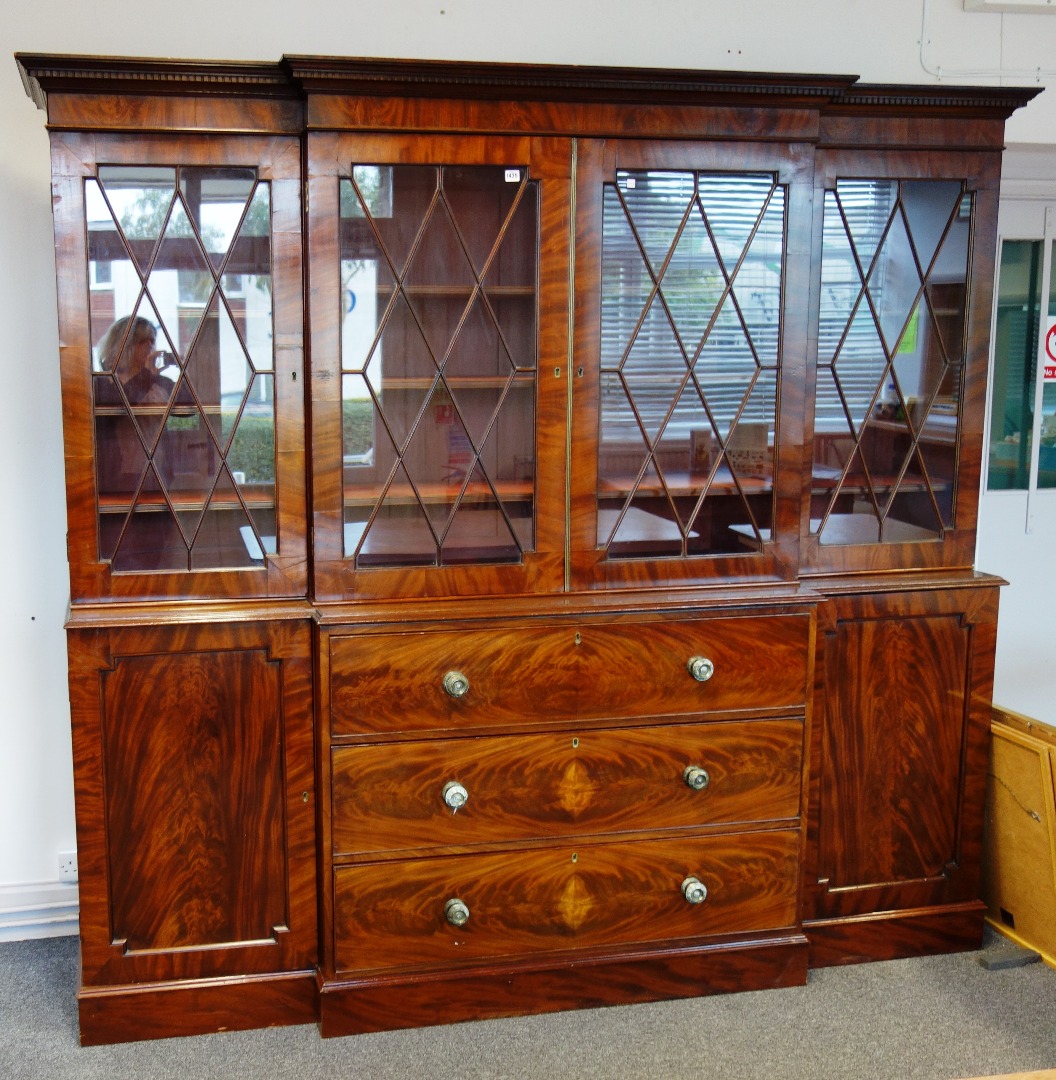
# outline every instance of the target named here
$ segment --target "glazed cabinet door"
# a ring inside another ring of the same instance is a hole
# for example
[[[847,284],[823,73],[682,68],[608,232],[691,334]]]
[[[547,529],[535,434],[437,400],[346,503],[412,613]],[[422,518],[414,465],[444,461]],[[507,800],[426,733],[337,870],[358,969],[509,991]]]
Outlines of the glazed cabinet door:
[[[814,389],[812,456],[809,493],[803,512],[803,571],[833,573],[889,569],[971,568],[974,554],[993,280],[999,159],[997,154],[819,151],[815,195],[815,263],[818,328],[816,363],[810,366]]]
[[[72,596],[76,602],[156,598],[298,596],[306,592],[305,490],[299,140],[292,138],[55,134],[52,151]]]
[[[821,708],[814,727],[805,903],[806,923],[816,963],[834,963],[977,947],[982,931],[982,905],[978,898],[998,598],[996,580],[976,587],[835,596],[819,626]]]
[[[811,153],[801,146],[591,140],[580,142],[577,165],[576,332],[572,456],[572,577],[579,587],[686,582],[736,577],[786,579],[796,571],[809,244]]]
[[[241,1026],[265,1020],[278,1001],[288,1001],[287,1022],[304,1022],[313,1012],[317,939],[310,629],[304,620],[155,627],[135,625],[69,631],[69,642],[80,882],[82,1033],[88,1041]],[[138,1030],[121,1035],[120,1024],[134,1017]],[[231,976],[240,976],[240,988],[226,986]],[[185,1007],[171,1014],[166,1001]]]
[[[360,136],[314,133],[309,136],[309,220],[312,354],[315,594],[320,599],[555,591],[563,585],[566,399],[568,351],[570,141],[524,137]]]

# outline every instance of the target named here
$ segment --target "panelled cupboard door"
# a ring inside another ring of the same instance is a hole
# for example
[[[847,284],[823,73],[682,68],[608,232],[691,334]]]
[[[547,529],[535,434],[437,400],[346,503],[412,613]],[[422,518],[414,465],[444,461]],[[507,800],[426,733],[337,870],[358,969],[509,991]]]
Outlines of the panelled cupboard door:
[[[571,141],[522,137],[309,134],[308,212],[311,279],[313,516],[315,596],[326,600],[557,591],[563,586],[568,340]]]
[[[576,209],[576,326],[571,465],[572,489],[571,553],[573,582],[580,587],[671,583],[737,578],[788,579],[796,574],[810,247],[811,151],[800,145],[583,140],[578,145]]]
[[[819,628],[820,673],[824,681],[824,706],[815,724],[805,901],[807,919],[830,924],[812,929],[823,946],[833,935],[847,939],[849,955],[869,951],[854,940],[856,932],[868,937],[871,927],[857,924],[854,917],[886,912],[886,955],[909,955],[908,939],[900,937],[900,923],[912,930],[915,918],[960,905],[975,913],[977,931],[981,930],[980,866],[998,599],[995,579],[975,587],[835,596]]]
[[[114,135],[57,132],[51,135],[72,597],[77,602],[188,597],[297,597],[306,593],[302,255],[299,139],[279,137]]]
[[[305,970],[316,962],[315,809],[312,744],[310,628],[303,620],[159,627],[131,626],[69,631],[70,677],[77,803],[83,986],[168,982]]]
[[[827,150],[818,152],[815,179],[814,265],[818,347],[808,372],[814,400],[809,498],[803,502],[803,570],[808,573],[969,568],[973,565],[991,312],[1000,160],[998,154]]]

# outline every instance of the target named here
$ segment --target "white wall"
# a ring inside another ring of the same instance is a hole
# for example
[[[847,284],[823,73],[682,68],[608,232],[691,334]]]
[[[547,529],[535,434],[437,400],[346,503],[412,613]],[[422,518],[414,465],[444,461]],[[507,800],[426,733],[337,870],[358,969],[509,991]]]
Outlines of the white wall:
[[[42,116],[25,96],[11,56],[14,51],[276,60],[284,53],[303,53],[857,74],[870,82],[933,82],[941,69],[943,81],[1027,84],[1056,77],[1056,16],[965,14],[960,0],[801,0],[793,5],[757,0],[534,0],[517,6],[505,0],[319,0],[299,7],[277,0],[181,0],[179,4],[146,0],[130,8],[124,0],[57,0],[49,5],[7,4],[0,25],[0,366],[5,396],[0,406],[0,558],[0,829],[0,937],[59,932],[70,927],[72,889],[57,886],[56,852],[75,846],[63,624],[67,591],[64,545],[64,506],[47,139]],[[1043,549],[1055,547],[1056,519],[1050,518],[1030,537],[1005,527],[1004,515],[985,502],[981,563],[1013,580],[999,654],[1001,701],[1039,713],[1056,695],[1056,668],[1045,656],[1048,605],[1032,604],[1048,580]],[[1009,125],[1009,140],[1034,144],[1056,139],[1056,89],[1017,114]]]
[[[999,491],[982,495],[977,551],[977,566],[1005,577],[1009,583],[1002,593],[998,637],[998,661],[995,676],[995,701],[1005,706],[1056,725],[1056,666],[1052,661],[1052,644],[1056,636],[1056,490],[1048,489],[1028,497],[1025,492]],[[1009,145],[1003,160],[999,237],[1008,240],[1038,240],[1044,235],[1046,210],[1056,211],[1056,145],[1036,143],[1027,145]],[[1049,91],[1056,99],[1056,88]]]

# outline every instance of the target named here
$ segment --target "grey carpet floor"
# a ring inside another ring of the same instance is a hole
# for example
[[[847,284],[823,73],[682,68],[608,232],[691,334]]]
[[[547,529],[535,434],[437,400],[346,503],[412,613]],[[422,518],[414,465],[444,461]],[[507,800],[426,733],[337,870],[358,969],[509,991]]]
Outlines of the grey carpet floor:
[[[0,1080],[171,1080],[268,1080],[272,1078],[362,1078],[366,1080],[526,1080],[582,1077],[591,1080],[674,1080],[681,1077],[714,1080],[943,1080],[1056,1067],[1056,972],[1040,963],[989,971],[979,960],[1004,956],[1009,946],[1001,939],[991,939],[984,952],[818,970],[805,987],[322,1040],[315,1025],[90,1048],[78,1045],[75,999],[77,961],[74,937],[0,944]]]

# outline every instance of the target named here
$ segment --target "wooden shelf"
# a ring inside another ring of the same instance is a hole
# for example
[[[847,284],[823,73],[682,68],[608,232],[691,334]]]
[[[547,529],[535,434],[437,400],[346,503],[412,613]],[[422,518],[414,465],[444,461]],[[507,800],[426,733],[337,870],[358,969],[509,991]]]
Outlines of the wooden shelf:
[[[957,416],[940,413],[929,415],[918,435],[918,444],[955,445],[957,430]],[[910,432],[905,422],[889,420],[870,420],[867,428],[895,435],[901,435],[910,438]]]
[[[811,519],[810,525],[812,534],[819,536],[821,544],[846,545],[876,543],[880,530],[880,521],[871,513],[834,513],[828,518],[822,531],[818,531],[822,523],[820,519]],[[889,516],[883,523],[883,543],[902,543],[941,540],[939,532],[893,518]]]
[[[233,493],[217,491],[209,501],[207,493],[201,490],[191,491],[170,491],[168,504],[160,491],[142,492],[135,502],[135,512],[160,512],[168,510],[170,503],[177,512],[202,510],[208,505],[209,509],[221,511],[241,509],[242,503]],[[263,485],[247,485],[240,488],[245,505],[252,509],[272,509],[275,505],[274,488]],[[99,493],[99,514],[124,514],[132,510],[134,492],[117,494]]]
[[[633,491],[636,496],[664,497],[665,487],[657,480],[645,479],[636,486],[636,478],[632,473],[600,478],[598,492],[599,498],[627,497]],[[719,467],[707,490],[709,495],[719,495],[734,494],[738,492],[737,480],[743,493],[751,495],[764,494],[773,490],[773,483],[771,479],[738,475],[736,482],[729,468]],[[668,490],[673,497],[698,497],[707,483],[707,475],[680,471],[665,471],[664,476]]]
[[[429,285],[404,285],[399,291],[409,296],[442,299],[451,299],[468,298],[474,291],[474,285],[433,284]],[[524,298],[534,298],[537,294],[536,285],[489,285],[484,283],[478,291],[491,299]],[[390,297],[396,286],[378,286],[375,291],[379,297]]]
[[[421,518],[411,530],[405,520],[379,518],[374,521],[364,541],[366,521],[345,522],[343,529],[344,549],[349,556],[358,549],[358,557],[376,565],[403,565],[409,559],[428,562],[436,555],[435,540]],[[467,557],[501,558],[505,562],[520,556],[519,544],[528,545],[526,537],[515,541],[503,515],[496,509],[485,507],[459,522],[457,538],[451,537],[445,547],[446,552],[458,551]],[[527,519],[518,519],[527,526]]]
[[[130,415],[163,417],[166,413],[173,418],[191,418],[204,414],[211,416],[220,416],[228,413],[233,417],[238,415],[238,410],[215,405],[206,405],[198,406],[181,404],[170,409],[167,404],[132,404],[128,407],[121,404],[95,405],[92,412],[96,417],[105,416],[126,417]],[[243,411],[243,416],[252,415],[247,411]]]
[[[878,493],[885,493],[895,489],[901,493],[925,492],[930,489],[923,478],[906,475],[899,481],[898,477],[892,474],[870,474],[871,490]],[[837,487],[843,474],[840,468],[819,465],[815,462],[812,475],[812,490],[816,493],[831,491]],[[844,480],[840,490],[842,494],[852,495],[869,492],[870,487],[863,476],[850,475]],[[931,478],[930,490],[937,493],[948,489],[950,485],[948,482]]]
[[[444,383],[448,388],[458,390],[477,390],[504,389],[508,384],[517,389],[531,389],[535,387],[536,371],[514,372],[512,380],[508,375],[482,376],[445,376]],[[383,377],[381,388],[382,396],[387,390],[400,391],[429,390],[436,385],[435,379],[430,377],[399,377],[391,378]]]
[[[495,483],[495,490],[502,501],[507,504],[529,502],[534,498],[535,486],[532,480],[504,480]],[[344,504],[346,508],[351,506],[372,507],[377,504],[382,493],[381,484],[346,484],[344,488]],[[458,483],[425,483],[418,486],[418,494],[426,505],[452,502],[458,495],[462,485]],[[409,483],[397,483],[389,487],[384,497],[385,505],[415,505],[418,501]],[[491,487],[484,483],[473,482],[468,485],[462,499],[462,505],[487,502],[493,498]]]

